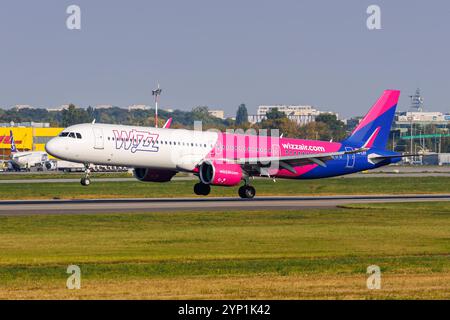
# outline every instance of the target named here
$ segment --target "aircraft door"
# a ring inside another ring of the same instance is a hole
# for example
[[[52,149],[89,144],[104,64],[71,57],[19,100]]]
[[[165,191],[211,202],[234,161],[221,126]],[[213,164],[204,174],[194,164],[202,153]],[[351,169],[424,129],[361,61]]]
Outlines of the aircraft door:
[[[355,160],[356,156],[353,152],[352,154],[347,154],[347,159],[346,168],[353,168],[355,164]],[[354,149],[351,147],[345,147],[345,150],[347,151],[351,151]]]
[[[104,149],[104,143],[103,130],[100,128],[95,128],[95,127],[93,128],[94,134],[94,138],[95,140],[94,145],[94,149]]]

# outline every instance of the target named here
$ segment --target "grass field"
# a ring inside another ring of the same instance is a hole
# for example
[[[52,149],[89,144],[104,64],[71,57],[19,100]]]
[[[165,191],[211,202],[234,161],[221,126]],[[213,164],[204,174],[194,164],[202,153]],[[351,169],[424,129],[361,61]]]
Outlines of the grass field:
[[[425,177],[421,178],[399,177],[388,178],[384,177],[366,177],[368,178],[348,179],[343,178],[312,180],[279,180],[275,183],[270,180],[256,179],[253,183],[257,191],[257,196],[270,195],[285,195],[289,196],[300,195],[362,194],[396,194],[415,193],[419,194],[432,193],[450,193],[450,177]],[[193,186],[197,181],[173,181],[166,183],[122,182],[106,182],[95,179],[89,187],[83,187],[78,183],[64,183],[0,184],[0,200],[13,199],[50,199],[55,198],[64,199],[141,197],[145,198],[162,197],[188,197],[193,196]],[[210,196],[237,196],[237,187],[213,187]]]
[[[63,299],[114,298],[198,299],[217,298],[267,299],[342,298],[354,299],[441,298],[450,299],[450,202],[427,203],[351,205],[342,208],[276,212],[272,211],[232,212],[191,212],[124,214],[0,217],[0,299],[31,298],[59,298]],[[66,290],[66,269],[69,264],[79,265],[82,272],[82,288],[78,290]],[[374,264],[380,266],[382,273],[382,290],[368,290],[366,286],[366,267]]]
[[[61,172],[54,172],[28,173],[22,172],[24,173],[12,173],[0,174],[0,180],[22,180],[45,179],[80,179],[83,174],[82,172],[65,173]],[[129,178],[133,177],[133,174],[126,172],[95,172],[91,174],[93,179],[112,178]]]

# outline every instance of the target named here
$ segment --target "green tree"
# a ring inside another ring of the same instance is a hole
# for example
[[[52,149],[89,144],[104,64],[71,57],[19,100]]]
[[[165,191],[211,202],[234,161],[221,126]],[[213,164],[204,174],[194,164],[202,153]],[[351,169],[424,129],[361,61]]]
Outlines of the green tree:
[[[62,111],[62,123],[63,127],[67,127],[76,124],[85,123],[90,122],[89,113],[85,110],[80,108],[76,108],[74,104],[70,104],[68,108]]]
[[[323,122],[311,122],[304,125],[299,128],[299,137],[303,139],[316,140],[330,140],[331,138],[331,133],[329,127]]]
[[[318,122],[324,123],[328,128],[330,133],[330,136],[326,139],[333,139],[337,141],[344,139],[346,135],[345,125],[342,121],[338,120],[336,115],[334,114],[326,113],[322,113],[316,117],[315,121]]]
[[[242,125],[248,123],[248,112],[245,104],[241,104],[238,108],[236,115],[236,125]]]
[[[278,110],[278,108],[271,108],[269,112],[266,113],[266,116],[267,120],[275,120],[280,119],[287,118],[286,114],[285,113]]]
[[[267,134],[272,134],[274,129],[278,129],[278,134],[283,134],[284,137],[291,137],[293,138],[298,136],[299,131],[299,127],[295,122],[290,120],[286,117],[283,118],[271,119],[272,120],[266,119],[257,125],[253,126],[256,130],[264,129],[268,129],[271,131]]]

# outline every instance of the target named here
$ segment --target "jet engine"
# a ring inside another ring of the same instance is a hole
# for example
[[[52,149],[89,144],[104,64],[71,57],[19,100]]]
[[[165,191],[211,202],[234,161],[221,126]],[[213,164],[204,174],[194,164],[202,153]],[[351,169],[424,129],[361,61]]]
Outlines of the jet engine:
[[[243,172],[241,166],[237,164],[223,163],[212,162],[208,161],[204,161],[199,168],[199,173],[200,179],[203,184],[212,185],[230,186],[234,186],[238,185],[241,181],[243,177]]]
[[[55,161],[50,160],[45,162],[45,166],[47,170],[56,170],[57,166],[56,161]]]
[[[148,182],[167,182],[171,180],[173,176],[177,173],[176,171],[166,170],[159,170],[144,168],[135,168],[134,171],[134,175],[139,181]]]

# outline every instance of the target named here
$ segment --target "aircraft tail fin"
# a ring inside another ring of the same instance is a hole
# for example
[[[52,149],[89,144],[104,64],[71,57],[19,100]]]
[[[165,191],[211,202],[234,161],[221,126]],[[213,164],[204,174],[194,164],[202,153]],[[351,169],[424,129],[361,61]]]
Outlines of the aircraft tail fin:
[[[399,98],[401,92],[397,90],[386,90],[365,116],[347,139],[342,143],[357,147],[369,148],[385,149],[389,138],[389,135]]]
[[[16,153],[17,151],[12,130],[10,130],[10,139],[11,149],[10,147],[11,153]]]
[[[169,118],[164,125],[163,128],[170,128],[172,122],[172,118]]]

